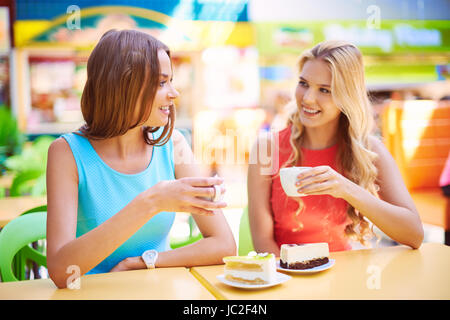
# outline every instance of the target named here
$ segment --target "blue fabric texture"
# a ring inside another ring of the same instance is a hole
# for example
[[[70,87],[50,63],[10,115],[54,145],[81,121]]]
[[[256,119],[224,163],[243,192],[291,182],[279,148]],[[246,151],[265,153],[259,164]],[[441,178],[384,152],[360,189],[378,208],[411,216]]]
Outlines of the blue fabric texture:
[[[163,180],[175,180],[174,172],[173,143],[171,138],[164,146],[153,146],[152,158],[147,168],[143,171],[136,174],[124,174],[109,167],[99,156],[87,138],[74,133],[61,135],[68,143],[72,151],[77,167],[79,180],[78,191],[78,207],[76,236],[79,237],[97,227],[117,213],[142,192]],[[154,249],[159,252],[169,250],[169,233],[175,217],[175,212],[160,212],[151,219],[132,236],[104,260],[86,274],[103,273],[108,272],[118,263],[127,257],[140,256],[145,250]],[[162,128],[153,135],[158,137],[158,132],[162,132]]]

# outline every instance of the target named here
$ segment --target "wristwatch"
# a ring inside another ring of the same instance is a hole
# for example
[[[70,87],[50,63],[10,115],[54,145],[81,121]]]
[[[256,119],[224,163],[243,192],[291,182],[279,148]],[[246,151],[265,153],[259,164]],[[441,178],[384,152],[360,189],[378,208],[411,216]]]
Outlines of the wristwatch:
[[[155,264],[158,257],[158,253],[156,250],[152,249],[152,250],[145,250],[141,257],[146,265],[147,267],[147,269],[151,269],[155,268]]]

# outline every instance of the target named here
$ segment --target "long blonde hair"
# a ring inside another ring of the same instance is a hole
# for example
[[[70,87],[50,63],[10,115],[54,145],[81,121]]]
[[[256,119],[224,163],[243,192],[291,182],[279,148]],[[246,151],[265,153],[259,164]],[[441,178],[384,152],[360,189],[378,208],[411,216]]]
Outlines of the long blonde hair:
[[[333,100],[341,111],[338,132],[338,141],[339,147],[337,163],[342,174],[350,180],[377,196],[378,187],[375,182],[377,177],[377,169],[374,163],[377,155],[369,149],[369,137],[374,127],[374,120],[371,105],[365,87],[363,62],[361,53],[357,47],[349,43],[341,41],[324,41],[301,55],[298,64],[300,73],[307,60],[320,59],[328,64],[332,75],[331,89]],[[301,147],[305,131],[299,117],[298,109],[290,115],[288,122],[291,127],[290,143],[293,151],[284,166],[295,166],[302,158]],[[353,222],[345,229],[347,236],[358,241],[364,245],[368,245],[367,240],[373,236],[373,228],[355,208],[349,206],[348,215]]]

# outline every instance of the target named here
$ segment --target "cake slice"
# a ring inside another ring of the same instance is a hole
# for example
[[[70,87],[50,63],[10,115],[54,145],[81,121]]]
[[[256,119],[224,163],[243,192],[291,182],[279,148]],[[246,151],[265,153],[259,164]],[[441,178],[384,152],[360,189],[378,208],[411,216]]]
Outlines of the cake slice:
[[[224,257],[223,260],[225,264],[224,271],[225,279],[236,282],[247,284],[266,284],[271,283],[276,280],[276,263],[274,254],[263,253],[257,254],[253,251],[246,256],[232,256]]]
[[[329,250],[328,243],[311,243],[309,244],[282,244],[280,251],[280,267],[287,269],[308,269],[319,266],[325,264],[329,262]]]

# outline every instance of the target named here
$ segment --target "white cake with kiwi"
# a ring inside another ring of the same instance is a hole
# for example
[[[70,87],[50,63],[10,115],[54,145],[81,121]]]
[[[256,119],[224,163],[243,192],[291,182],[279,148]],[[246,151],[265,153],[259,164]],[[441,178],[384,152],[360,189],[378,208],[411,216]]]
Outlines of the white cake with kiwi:
[[[276,262],[274,254],[263,253],[257,254],[255,252],[251,252],[246,256],[232,256],[224,257],[223,260],[225,264],[224,271],[225,279],[235,282],[247,284],[266,284],[274,282],[276,279]]]
[[[285,244],[281,245],[280,252],[280,267],[287,269],[308,269],[323,265],[329,262],[329,250],[328,243],[310,243],[308,244]]]

